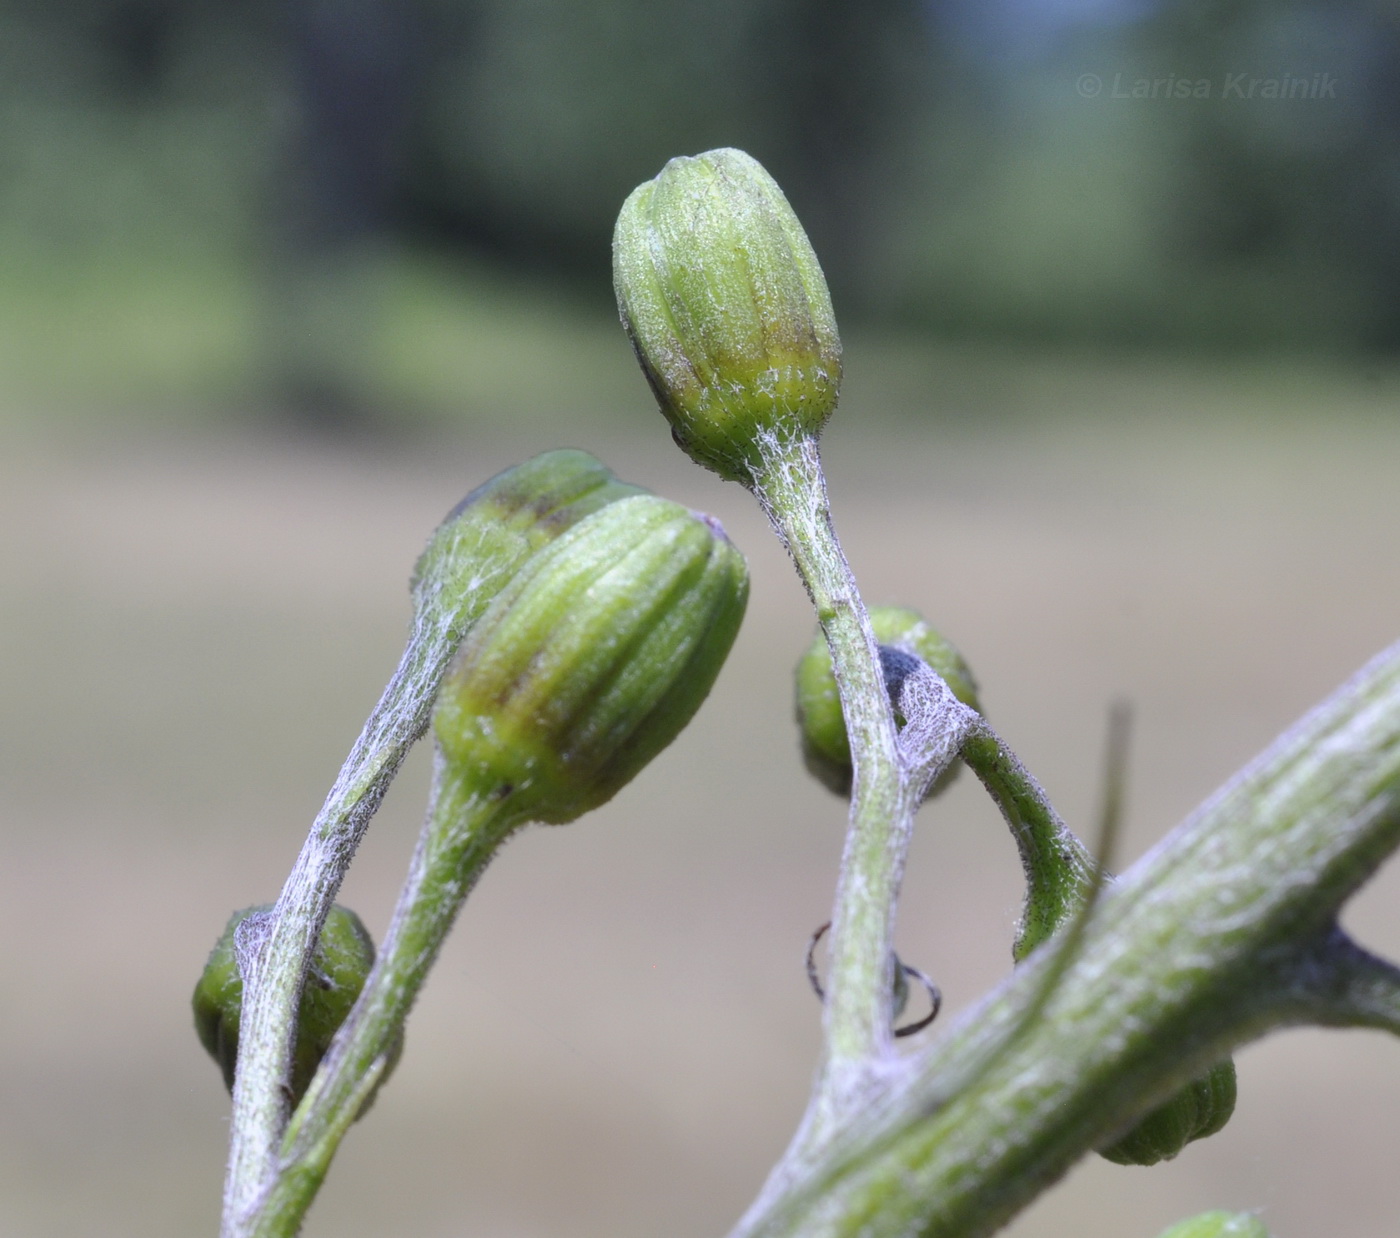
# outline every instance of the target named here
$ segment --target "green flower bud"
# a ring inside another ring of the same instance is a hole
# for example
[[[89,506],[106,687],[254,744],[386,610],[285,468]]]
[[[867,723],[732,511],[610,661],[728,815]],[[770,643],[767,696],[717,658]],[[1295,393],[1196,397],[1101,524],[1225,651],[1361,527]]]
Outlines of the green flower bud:
[[[294,1104],[301,1099],[335,1034],[359,996],[376,956],[373,941],[359,918],[348,909],[335,904],[328,915],[314,951],[299,1007],[297,1031],[291,1067],[290,1085]],[[236,958],[235,933],[243,921],[272,912],[271,904],[235,912],[210,956],[192,997],[194,1020],[200,1041],[221,1069],[226,1086],[232,1092],[237,1056],[243,985]]]
[[[1159,1238],[1269,1238],[1269,1231],[1258,1217],[1250,1213],[1235,1213],[1223,1211],[1210,1211],[1177,1223],[1161,1234]]]
[[[841,375],[841,349],[827,286],[811,244],[778,185],[758,162],[740,150],[723,149],[671,160],[656,178],[639,186],[623,205],[614,233],[614,277],[621,318],[675,440],[695,461],[729,479],[747,483],[757,459],[756,440],[765,431],[786,438],[819,434],[836,405]]]
[[[745,562],[715,521],[652,495],[622,499],[589,516],[527,562],[466,637],[440,691],[433,726],[448,768],[476,794],[502,800],[509,796],[519,818],[564,823],[607,801],[678,734],[707,695],[736,635],[748,597]]]
[[[819,633],[796,668],[796,714],[801,736],[804,761],[810,773],[839,796],[850,797],[853,765],[829,648]],[[941,675],[959,701],[980,712],[975,682],[970,669],[961,655],[916,612],[905,608],[881,607],[870,609],[871,624],[878,643],[915,655]],[[962,763],[956,761],[928,792],[930,797],[946,786]]]
[[[1228,1121],[1236,1104],[1236,1074],[1233,1061],[1227,1058],[1205,1074],[1185,1086],[1165,1103],[1142,1119],[1128,1134],[1099,1152],[1104,1158],[1121,1165],[1151,1165],[1174,1158],[1189,1142],[1217,1133]]]
[[[453,635],[457,640],[520,566],[533,553],[589,515],[617,499],[645,493],[641,488],[621,482],[589,453],[567,449],[547,452],[496,475],[466,496],[440,524],[416,564],[411,587],[418,612],[434,608],[456,629]]]

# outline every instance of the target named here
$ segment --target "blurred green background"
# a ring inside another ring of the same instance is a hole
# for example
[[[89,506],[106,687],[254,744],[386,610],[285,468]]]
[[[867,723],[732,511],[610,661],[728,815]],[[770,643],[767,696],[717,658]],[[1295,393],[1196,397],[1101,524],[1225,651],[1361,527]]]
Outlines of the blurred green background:
[[[754,152],[785,186],[822,256],[844,324],[911,343],[1007,341],[1029,347],[1391,358],[1399,342],[1400,26],[1392,6],[1244,0],[705,0],[594,0],[586,6],[499,0],[63,0],[8,0],[0,19],[0,323],[0,396],[54,412],[116,406],[169,416],[278,414],[334,425],[489,417],[539,396],[504,370],[545,368],[554,396],[600,376],[591,330],[611,314],[607,243],[620,199],[671,156],[729,143]]]
[[[382,1238],[721,1235],[753,1195],[799,1117],[817,1047],[817,1009],[800,967],[809,933],[827,917],[844,814],[801,770],[790,715],[790,669],[812,631],[806,599],[749,500],[675,453],[615,320],[607,261],[612,219],[625,194],[672,155],[733,143],[762,158],[789,192],[829,272],[846,342],[847,386],[825,444],[841,535],[870,600],[919,606],[962,648],[981,678],[987,711],[1077,826],[1092,819],[1107,702],[1126,695],[1138,710],[1125,864],[1400,629],[1399,419],[1400,15],[1389,5],[1110,0],[652,2],[9,0],[0,10],[0,1007],[0,1238],[169,1238],[216,1231],[228,1102],[189,1025],[188,992],[230,909],[270,899],[403,642],[411,563],[441,515],[489,473],[552,446],[592,449],[626,477],[719,515],[752,561],[754,600],[730,666],[688,733],[613,804],[569,829],[534,830],[513,843],[476,893],[410,1025],[405,1063],[338,1161],[306,1232]],[[1211,1207],[1260,1208],[1279,1238],[1388,1238],[1396,1232],[1400,1048],[1377,1034],[1288,1032],[1241,1052],[1239,1113],[1225,1132],[1152,1171],[1087,1162],[1008,1230],[1016,1238],[1152,1238],[1174,1219]],[[923,814],[900,919],[900,952],[943,985],[949,1018],[1006,973],[1020,881],[1014,848],[968,778]],[[387,803],[346,886],[346,900],[382,935],[427,789],[419,753]],[[1400,955],[1400,865],[1364,892],[1346,919],[1368,945]]]

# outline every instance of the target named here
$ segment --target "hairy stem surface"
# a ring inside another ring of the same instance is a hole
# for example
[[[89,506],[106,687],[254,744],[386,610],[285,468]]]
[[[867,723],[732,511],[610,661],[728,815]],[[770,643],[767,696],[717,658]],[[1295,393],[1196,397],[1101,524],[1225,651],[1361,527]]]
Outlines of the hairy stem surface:
[[[288,877],[269,923],[269,933],[239,957],[244,982],[238,1066],[234,1087],[229,1161],[224,1198],[223,1238],[245,1238],[247,1219],[267,1187],[288,1117],[284,1086],[289,1073],[298,1004],[315,941],[333,904],[356,848],[409,748],[426,730],[434,697],[459,638],[439,611],[431,610],[419,618],[402,659],[341,770]]]
[[[285,1133],[273,1181],[251,1220],[250,1233],[260,1238],[291,1238],[298,1230],[342,1138],[399,1052],[404,1022],[465,899],[505,838],[521,824],[521,819],[501,797],[480,794],[449,772],[438,760],[433,800],[383,947],[357,1003],[341,1029]]]
[[[815,437],[780,438],[770,434],[760,438],[762,468],[755,473],[753,491],[790,554],[810,596],[831,651],[853,763],[853,785],[848,832],[832,920],[829,975],[825,1011],[825,1049],[818,1085],[797,1143],[819,1143],[845,1113],[856,1106],[893,1059],[891,995],[895,910],[920,789],[905,774],[873,633],[851,571],[834,531]]]
[[[1396,972],[1338,944],[1334,922],[1341,905],[1400,842],[1400,645],[1382,655],[1271,746],[1101,896],[1075,954],[1045,1002],[1036,997],[1043,974],[1061,962],[1055,949],[1037,952],[1002,985],[909,1061],[907,1077],[850,1120],[795,1176],[772,1183],[735,1232],[735,1238],[981,1238],[997,1229],[1085,1153],[1114,1140],[1159,1103],[1241,1043],[1289,1022],[1396,1028]]]
[[[996,732],[978,715],[963,745],[961,754],[997,804],[1016,841],[1027,882],[1025,906],[1012,953],[1019,962],[1079,908],[1095,878],[1096,862],[1082,842],[1064,823],[1040,785]]]

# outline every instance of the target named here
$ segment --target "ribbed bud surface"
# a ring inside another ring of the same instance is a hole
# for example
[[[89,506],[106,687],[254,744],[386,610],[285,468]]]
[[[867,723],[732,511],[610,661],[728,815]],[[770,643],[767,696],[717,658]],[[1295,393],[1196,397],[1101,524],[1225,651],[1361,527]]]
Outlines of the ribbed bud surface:
[[[1114,1144],[1099,1150],[1104,1158],[1121,1165],[1151,1165],[1174,1158],[1189,1143],[1216,1133],[1224,1127],[1233,1113],[1236,1102],[1236,1071],[1232,1060],[1227,1058],[1202,1076],[1189,1083],[1157,1109],[1148,1114],[1126,1135]]]
[[[810,242],[778,185],[758,162],[740,150],[721,149],[671,160],[656,178],[639,186],[623,204],[614,235],[614,278],[620,313],[639,360],[678,443],[697,462],[727,478],[747,483],[756,460],[756,437],[767,430],[786,438],[819,433],[835,407],[841,378],[841,348],[827,285]]]
[[[622,482],[594,457],[576,449],[550,451],[496,475],[466,496],[441,523],[417,562],[411,586],[418,608],[435,607],[463,632],[529,556],[589,515],[616,500],[645,492],[639,487]]]
[[[620,500],[598,511],[531,558],[467,636],[440,692],[433,723],[441,752],[455,773],[481,796],[510,797],[522,817],[563,823],[608,800],[679,733],[707,695],[738,631],[747,598],[747,571],[742,557],[715,522],[665,500],[643,495]]]

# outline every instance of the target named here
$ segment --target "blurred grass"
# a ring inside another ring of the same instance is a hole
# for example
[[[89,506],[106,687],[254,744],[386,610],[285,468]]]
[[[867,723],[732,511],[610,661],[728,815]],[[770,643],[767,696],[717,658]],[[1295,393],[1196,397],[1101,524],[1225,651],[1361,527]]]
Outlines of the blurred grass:
[[[98,429],[104,424],[153,428],[266,421],[283,395],[277,365],[289,327],[271,312],[275,289],[266,266],[232,253],[171,254],[108,246],[79,261],[20,246],[0,271],[0,425]],[[647,405],[646,393],[609,303],[510,276],[479,262],[422,252],[386,250],[359,255],[349,278],[332,292],[359,301],[355,330],[336,362],[345,390],[374,428],[392,434],[543,427],[560,419],[606,431]],[[1281,351],[1230,357],[1153,350],[1017,345],[986,340],[960,342],[867,328],[847,334],[846,405],[861,403],[892,416],[977,428],[979,422],[1133,415],[1260,417],[1335,415],[1389,417],[1400,395],[1400,362]]]
[[[3,414],[11,421],[39,415],[82,419],[137,416],[144,419],[201,417],[247,385],[256,353],[256,293],[234,263],[184,258],[169,263],[148,255],[131,254],[66,265],[34,256],[8,264],[0,278],[0,365],[3,369]]]
[[[69,264],[36,254],[21,256],[0,274],[0,406],[11,423],[39,415],[82,423],[112,417],[149,424],[236,418],[278,398],[267,276],[256,263],[210,253],[164,259],[149,252],[104,250],[94,260]],[[368,328],[364,354],[340,357],[346,377],[385,422],[410,428],[468,417],[544,416],[574,395],[585,407],[610,404],[621,373],[631,379],[631,360],[614,321],[547,290],[530,291],[480,268],[442,275],[443,264],[409,256],[372,255],[348,291],[363,302]]]

